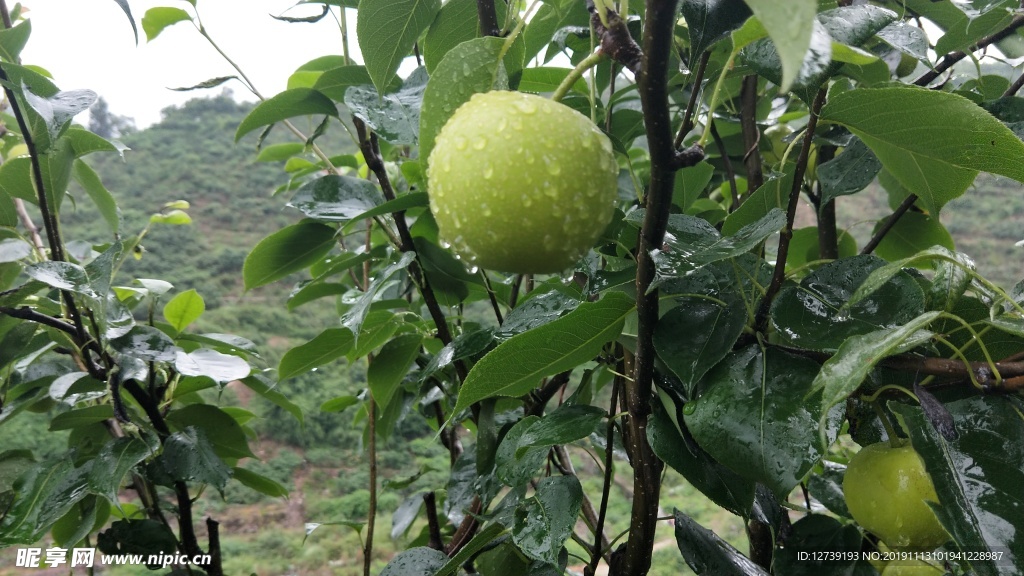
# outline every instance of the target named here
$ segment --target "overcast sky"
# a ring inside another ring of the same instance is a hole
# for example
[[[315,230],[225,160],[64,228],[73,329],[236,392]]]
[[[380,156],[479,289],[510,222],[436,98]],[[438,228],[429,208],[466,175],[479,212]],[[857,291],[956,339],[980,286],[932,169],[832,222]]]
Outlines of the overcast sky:
[[[32,35],[22,55],[23,63],[41,66],[50,71],[61,90],[90,88],[108,100],[112,113],[133,118],[140,129],[158,121],[163,108],[212,91],[174,92],[167,88],[191,86],[208,79],[233,74],[231,69],[187,21],[176,24],[148,44],[140,23],[147,9],[156,6],[178,7],[191,11],[191,6],[183,0],[128,0],[139,29],[140,38],[137,47],[127,17],[114,0],[21,0],[30,9]],[[293,8],[300,0],[198,0],[199,13],[208,32],[243,69],[266,97],[285,89],[288,76],[302,64],[319,56],[341,53],[341,36],[337,20],[329,16],[314,24],[275,21],[269,14],[301,16],[320,13],[316,5]],[[251,99],[240,83],[233,81],[224,85],[231,88],[238,99]],[[355,14],[349,10],[350,46],[355,49]]]

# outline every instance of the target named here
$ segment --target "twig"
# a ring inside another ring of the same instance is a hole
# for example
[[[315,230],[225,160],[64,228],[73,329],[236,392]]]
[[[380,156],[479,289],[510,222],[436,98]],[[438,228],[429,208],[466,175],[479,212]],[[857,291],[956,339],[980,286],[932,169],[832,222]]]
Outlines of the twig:
[[[804,175],[806,170],[820,109],[824,104],[827,92],[823,89],[818,92],[813,102],[799,157],[796,164],[788,206],[786,224],[780,235],[777,257],[775,267],[771,281],[761,302],[755,321],[755,330],[761,333],[765,330],[772,301],[781,288],[785,277],[785,267]]]
[[[206,521],[208,536],[208,540],[209,554],[211,558],[211,562],[206,571],[210,576],[223,576],[222,557],[219,534],[219,523],[213,519],[208,517]]]
[[[710,51],[705,51],[702,55],[697,66],[689,100],[684,114],[682,123],[674,141],[674,146],[677,150],[682,147],[685,136],[692,130],[695,125],[693,121],[699,99],[703,79],[710,57]]]
[[[710,130],[713,139],[719,151],[726,173],[728,183],[729,182],[731,194],[731,207],[730,212],[737,210],[740,206],[740,202],[736,180],[736,176],[729,156],[722,139],[719,134],[715,125],[715,121],[712,119],[708,121],[712,124]]]
[[[757,75],[749,75],[744,77],[741,89],[741,97],[740,122],[746,150],[743,159],[746,167],[748,184],[748,196],[762,186],[764,181],[762,166],[762,160],[759,148],[761,134],[756,123],[757,89],[758,79]]]
[[[624,378],[620,375],[623,368],[620,363],[620,374],[616,374],[613,381],[606,434],[606,439],[602,495],[599,507],[598,518],[594,531],[595,542],[585,576],[594,576],[603,551],[610,546],[606,544],[607,538],[604,534],[604,527],[606,519],[614,468],[614,444],[615,418],[618,394]]]
[[[62,320],[41,313],[27,306],[17,308],[5,307],[0,307],[0,313],[12,317],[26,320],[51,327],[64,332],[76,338],[77,332],[74,326]]]
[[[1015,95],[1024,85],[1024,73],[1020,74],[1013,82],[1002,95],[1002,97],[1010,97]]]
[[[886,220],[861,251],[861,254],[870,254],[880,243],[891,230],[902,216],[914,205],[918,198],[916,194],[910,194],[890,216]]]
[[[943,56],[933,69],[928,71],[913,82],[916,86],[927,86],[940,75],[955,64],[967,57],[968,52],[956,51]],[[988,46],[1009,37],[1019,28],[1024,25],[1024,16],[1015,16],[1005,28],[993,34],[982,39],[971,48],[971,52]]]
[[[363,570],[364,576],[370,576],[371,570],[377,502],[377,464],[376,441],[376,403],[371,392],[367,406],[368,415],[367,419],[369,472],[369,499],[367,517],[367,534],[363,550],[364,555]]]

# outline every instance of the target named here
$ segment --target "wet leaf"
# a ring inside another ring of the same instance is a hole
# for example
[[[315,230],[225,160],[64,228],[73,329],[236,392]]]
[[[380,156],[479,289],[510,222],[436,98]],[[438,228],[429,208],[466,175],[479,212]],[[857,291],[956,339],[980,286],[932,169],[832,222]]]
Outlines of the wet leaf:
[[[409,77],[399,91],[380,96],[376,90],[368,87],[354,86],[345,91],[344,102],[354,115],[360,118],[386,141],[393,144],[417,145],[418,140],[420,111],[428,77],[425,68],[418,68]]]
[[[313,221],[304,221],[297,224],[283,228],[260,241],[247,256],[243,268],[243,278],[247,290],[270,283],[307,267],[324,257],[334,246],[335,228]]]
[[[685,413],[685,424],[702,448],[742,477],[766,484],[779,498],[784,498],[792,488],[801,482],[825,453],[817,434],[816,425],[823,416],[815,402],[804,402],[820,366],[814,361],[771,349],[763,351],[756,345],[751,345],[725,358],[716,369],[705,376],[706,391],[695,401],[688,404]]]
[[[537,483],[534,496],[522,503],[515,513],[515,525],[512,531],[512,539],[522,552],[531,558],[550,564],[557,564],[562,546],[569,537],[575,525],[582,505],[583,491],[578,479],[574,476],[556,476],[542,479]]]
[[[685,561],[696,574],[722,576],[769,576],[766,572],[728,543],[713,532],[702,526],[681,511],[674,510],[675,539]]]
[[[402,60],[411,53],[414,45],[433,20],[441,8],[441,0],[361,0],[357,12],[357,25],[356,34],[368,73],[379,93],[384,94],[389,81],[398,69]]]
[[[633,310],[635,303],[624,294],[612,292],[598,302],[581,304],[576,310],[552,322],[512,337],[482,358],[471,370],[462,387],[453,414],[457,413],[478,401],[495,396],[522,396],[537,386],[542,378],[570,369],[595,357],[608,342],[618,337],[626,318]]]
[[[278,379],[282,381],[304,373],[342,357],[351,349],[354,339],[350,330],[343,328],[328,328],[307,343],[295,347],[287,351],[282,357],[278,367]]]
[[[427,574],[434,574],[445,566],[449,561],[449,557],[441,551],[426,547],[415,547],[401,552],[391,559],[381,572],[379,576],[423,576]]]
[[[209,349],[199,349],[192,352],[186,353],[182,351],[177,351],[174,362],[175,368],[182,374],[188,376],[201,376],[208,377],[219,383],[225,383],[247,377],[251,370],[249,364],[243,359],[237,356],[225,354]]]
[[[977,553],[992,551],[999,560],[987,560],[980,555],[969,563],[980,576],[1003,574],[1024,568],[1024,501],[1020,496],[1020,486],[1024,485],[1024,451],[1020,439],[1024,433],[1024,423],[1019,408],[1008,398],[993,396],[977,396],[945,404],[961,434],[953,441],[946,440],[928,422],[923,412],[917,407],[890,402],[889,407],[905,422],[915,450],[922,456],[941,504],[933,507],[940,521],[962,550]]]

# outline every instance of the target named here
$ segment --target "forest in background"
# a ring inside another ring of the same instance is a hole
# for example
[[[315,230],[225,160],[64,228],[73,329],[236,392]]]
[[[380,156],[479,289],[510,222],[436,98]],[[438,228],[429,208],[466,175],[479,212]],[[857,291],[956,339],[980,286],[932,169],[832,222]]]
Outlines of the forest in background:
[[[130,149],[123,160],[115,155],[96,156],[93,166],[120,203],[126,233],[137,233],[166,202],[188,200],[193,224],[186,226],[153,226],[147,234],[141,258],[127,260],[123,277],[162,278],[175,284],[171,295],[193,288],[203,296],[208,310],[191,330],[199,332],[231,332],[254,341],[269,368],[275,366],[285,350],[313,338],[338,317],[328,298],[289,311],[282,305],[300,277],[247,292],[243,291],[241,270],[247,251],[266,235],[302,217],[276,196],[284,162],[254,162],[254,137],[235,144],[231,134],[252,107],[223,94],[165,110],[162,122],[143,130],[126,132],[121,139]],[[332,398],[358,394],[365,386],[364,360],[349,365],[339,362],[282,382],[279,390],[303,411],[303,425],[284,408],[230,386],[223,390],[225,405],[241,405],[253,415],[245,427],[257,439],[251,442],[262,461],[244,465],[285,485],[292,491],[288,501],[270,499],[233,482],[223,499],[211,489],[203,497],[199,513],[214,512],[222,522],[226,573],[361,574],[357,534],[345,525],[324,526],[303,544],[303,523],[357,520],[365,517],[368,474],[362,454],[361,428],[353,423],[353,412],[321,412],[321,405]],[[954,209],[943,211],[943,221],[956,240],[957,249],[974,257],[981,273],[1007,288],[1024,275],[1024,249],[1014,244],[1024,238],[1024,205],[1019,184],[983,175],[973,192],[953,202]],[[386,483],[380,498],[379,546],[375,550],[379,570],[396,550],[389,543],[392,514],[421,490],[442,487],[447,478],[447,454],[419,419],[408,419],[378,455]],[[740,546],[743,541],[742,524],[676,478],[664,486],[666,503],[679,508]],[[872,232],[869,222],[892,211],[880,186],[863,193],[838,199],[846,227],[861,244]],[[61,434],[46,433],[41,420],[24,413],[6,426],[7,449],[26,447],[42,456],[62,451]],[[98,243],[109,241],[93,223],[100,217],[86,197],[73,187],[71,208],[63,214],[68,237]],[[653,575],[691,573],[672,546],[655,556]],[[622,500],[608,512],[613,532],[628,526],[629,506]],[[320,144],[332,154],[355,153],[354,143],[329,135]],[[424,537],[416,523],[403,538],[405,542]],[[0,575],[9,573],[12,558],[0,558]],[[583,456],[575,461],[582,469],[593,463]]]

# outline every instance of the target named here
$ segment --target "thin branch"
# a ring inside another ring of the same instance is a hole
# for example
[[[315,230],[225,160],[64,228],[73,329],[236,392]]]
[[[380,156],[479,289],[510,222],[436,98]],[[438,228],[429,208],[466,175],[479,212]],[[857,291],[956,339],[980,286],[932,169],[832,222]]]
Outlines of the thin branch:
[[[390,181],[380,150],[377,135],[369,130],[359,118],[353,118],[359,137],[360,147],[368,167],[376,176],[386,200],[395,200],[395,193]],[[452,336],[445,316],[423,270],[418,258],[409,264],[408,272],[418,287],[437,330],[438,337],[445,346],[452,341]],[[401,252],[415,252],[415,245],[404,216],[404,211],[393,213],[399,235]],[[464,362],[460,360],[454,363],[460,381],[464,381],[468,371]]]
[[[74,326],[62,320],[41,313],[27,306],[17,308],[5,307],[0,307],[0,313],[12,317],[30,321],[51,327],[64,332],[76,338],[78,334]]]
[[[606,520],[611,486],[614,474],[614,449],[615,415],[617,411],[617,398],[624,379],[620,374],[623,368],[620,364],[619,373],[614,376],[611,394],[611,401],[608,414],[608,422],[606,434],[604,469],[601,501],[599,505],[598,518],[594,531],[594,545],[590,561],[585,572],[585,576],[593,576],[596,572],[598,564],[602,556],[602,552],[608,549],[607,538],[604,534],[604,528]]]
[[[368,439],[369,473],[369,500],[367,516],[367,534],[363,550],[364,559],[363,566],[363,576],[370,576],[371,570],[377,503],[377,463],[376,440],[376,420],[377,416],[376,403],[371,392],[367,408],[368,412],[367,423]]]
[[[740,207],[740,202],[736,180],[736,176],[729,156],[724,143],[715,125],[715,122],[712,118],[710,131],[723,162],[730,188],[731,194],[731,212],[736,210]]]
[[[883,224],[861,251],[861,254],[870,254],[891,230],[902,216],[914,205],[918,198],[918,195],[910,194],[890,216],[886,220]]]
[[[219,533],[219,523],[213,519],[208,517],[206,521],[207,528],[209,553],[212,561],[206,571],[209,576],[223,576],[222,557]]]
[[[955,64],[967,57],[968,52],[956,51],[943,56],[933,69],[927,72],[915,80],[914,84],[920,86],[927,86],[939,76]],[[1005,28],[993,34],[982,39],[971,48],[971,52],[984,48],[992,44],[1000,41],[1014,34],[1017,29],[1024,25],[1024,16],[1015,16]]]
[[[781,231],[775,267],[771,281],[761,302],[755,321],[755,330],[761,333],[765,330],[772,301],[781,288],[785,277],[785,267],[802,185],[808,162],[809,154],[812,144],[820,110],[824,104],[826,96],[826,90],[820,89],[811,106],[810,115],[800,152],[795,169],[793,183],[788,204],[786,225]]]
[[[746,167],[748,186],[748,194],[752,193],[763,185],[764,180],[762,168],[762,160],[759,148],[761,134],[756,122],[757,91],[758,77],[754,75],[744,76],[741,89],[741,97],[740,122],[744,140],[745,152],[743,159]]]
[[[1013,82],[1002,95],[1002,97],[1010,97],[1015,95],[1024,85],[1024,73],[1020,74]]]
[[[674,141],[674,146],[677,150],[682,147],[685,136],[694,128],[695,124],[693,120],[696,110],[704,75],[706,71],[710,57],[710,51],[705,51],[702,55],[697,66],[689,100],[684,114],[682,123]]]

